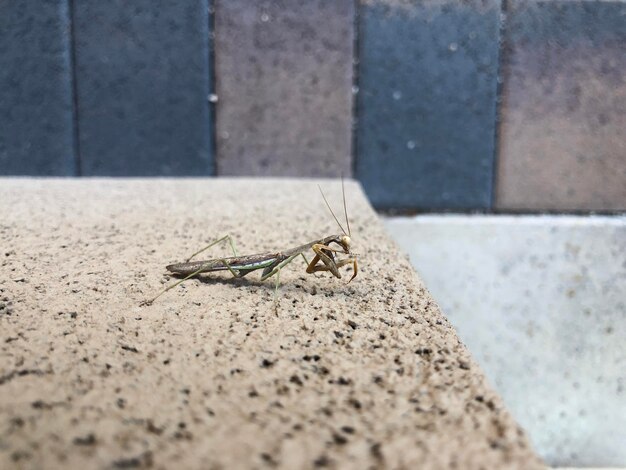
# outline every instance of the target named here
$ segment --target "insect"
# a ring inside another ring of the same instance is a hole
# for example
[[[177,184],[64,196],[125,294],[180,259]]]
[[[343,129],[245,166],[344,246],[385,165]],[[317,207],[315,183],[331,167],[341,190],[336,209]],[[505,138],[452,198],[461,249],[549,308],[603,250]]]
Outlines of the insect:
[[[238,256],[231,237],[227,235],[211,243],[191,256],[184,262],[165,266],[168,271],[185,277],[162,291],[152,299],[143,303],[149,305],[166,292],[192,277],[202,273],[228,270],[236,278],[241,278],[254,271],[262,269],[261,282],[276,275],[276,282],[274,298],[276,304],[281,269],[301,255],[307,265],[306,271],[308,274],[328,271],[340,280],[341,274],[338,269],[351,263],[353,272],[350,283],[358,274],[357,255],[351,252],[351,232],[346,205],[344,184],[342,178],[342,188],[344,212],[346,220],[347,232],[336,217],[319,185],[320,192],[331,214],[343,233],[311,241],[302,245],[282,251]],[[190,261],[194,257],[222,241],[228,241],[235,256],[201,261]],[[312,250],[315,255],[309,263],[304,254],[307,250]],[[338,259],[337,254],[345,254],[349,256],[344,259]]]

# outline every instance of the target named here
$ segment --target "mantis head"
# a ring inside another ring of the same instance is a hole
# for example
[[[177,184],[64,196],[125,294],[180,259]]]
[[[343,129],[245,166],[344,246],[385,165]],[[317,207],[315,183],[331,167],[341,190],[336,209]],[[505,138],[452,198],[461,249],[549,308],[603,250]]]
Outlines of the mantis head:
[[[339,238],[338,243],[343,249],[346,254],[350,254],[351,239],[348,235],[344,235],[340,237]]]
[[[352,263],[353,267],[353,274],[349,282],[350,282],[356,277],[358,270],[357,259],[357,255],[350,251],[351,241],[351,234],[349,221],[347,211],[344,182],[342,176],[341,181],[344,212],[347,229],[347,231],[345,230],[332,210],[322,190],[318,185],[321,194],[331,214],[337,223],[343,234],[328,238],[329,242],[333,242],[339,244],[345,254],[351,255],[349,259],[340,261],[337,266],[345,265],[347,263]]]

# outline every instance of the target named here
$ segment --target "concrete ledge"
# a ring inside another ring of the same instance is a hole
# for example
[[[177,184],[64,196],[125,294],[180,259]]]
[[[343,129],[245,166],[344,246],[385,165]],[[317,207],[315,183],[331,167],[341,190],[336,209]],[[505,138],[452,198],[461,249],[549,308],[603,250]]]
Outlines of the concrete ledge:
[[[260,283],[254,275],[236,281],[221,274],[191,281],[165,295],[149,308],[139,304],[164,286],[164,265],[182,259],[209,240],[226,233],[232,234],[241,253],[284,248],[338,231],[311,180],[58,180],[0,179],[0,333],[0,468],[59,468],[145,467],[170,468],[334,467],[339,468],[543,468],[524,435],[487,384],[482,373],[409,264],[391,242],[356,183],[346,184],[356,253],[360,254],[362,272],[351,284],[324,275],[306,276],[301,261],[283,270],[279,312],[273,309],[273,283]],[[324,181],[329,199],[340,211],[341,192],[337,181]]]
[[[624,466],[626,462],[626,414],[624,391],[626,380],[626,298],[624,294],[626,275],[626,217],[516,216],[427,216],[396,218],[385,221],[390,233],[407,253],[465,342],[477,359],[513,414],[528,432],[538,452],[549,464],[564,466]]]

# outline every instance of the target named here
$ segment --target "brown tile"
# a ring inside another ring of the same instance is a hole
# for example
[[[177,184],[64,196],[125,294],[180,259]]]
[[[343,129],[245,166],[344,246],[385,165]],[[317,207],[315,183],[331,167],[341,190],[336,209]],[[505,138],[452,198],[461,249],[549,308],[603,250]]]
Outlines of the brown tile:
[[[351,133],[354,19],[354,4],[353,0],[296,2],[271,1],[260,3],[249,0],[216,1],[216,87],[218,96],[216,141],[217,145],[217,170],[220,175],[336,176],[340,174],[351,175]]]
[[[513,210],[626,210],[626,90],[626,56],[624,49],[626,34],[623,21],[626,5],[622,2],[590,2],[568,1],[541,2],[524,1],[509,5],[503,65],[503,97],[499,135],[499,158],[497,174],[496,208]]]

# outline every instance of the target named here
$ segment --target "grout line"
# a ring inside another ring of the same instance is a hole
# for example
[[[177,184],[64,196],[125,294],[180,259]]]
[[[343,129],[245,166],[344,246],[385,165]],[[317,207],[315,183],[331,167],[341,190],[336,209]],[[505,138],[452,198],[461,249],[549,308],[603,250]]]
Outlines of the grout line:
[[[350,163],[351,177],[356,180],[357,176],[358,140],[358,129],[359,121],[358,117],[360,92],[359,87],[360,48],[360,0],[353,0],[354,6],[353,26],[352,79],[352,85],[350,91],[352,99],[351,120],[350,124],[351,136]],[[356,94],[353,90],[357,90]]]
[[[557,226],[568,228],[613,227],[626,228],[626,215],[602,216],[597,215],[589,216],[563,215],[543,215],[539,214],[527,215],[494,215],[490,214],[480,215],[448,214],[422,214],[410,217],[398,216],[380,216],[382,220],[395,226],[420,226],[424,225],[435,226],[506,226],[511,225],[516,227]]]
[[[210,95],[218,96],[216,86],[216,65],[215,56],[216,32],[215,28],[216,0],[207,0],[206,6],[208,10],[208,62],[209,67],[208,80],[208,87]],[[210,144],[209,148],[212,158],[212,167],[209,176],[218,176],[217,153],[217,109],[218,103],[208,102],[209,108],[209,123]]]
[[[497,55],[496,84],[494,123],[494,131],[493,140],[494,144],[492,159],[491,195],[490,208],[493,212],[496,210],[497,195],[499,182],[498,173],[499,168],[500,146],[500,118],[503,106],[503,100],[504,78],[502,75],[504,68],[506,45],[505,40],[507,15],[508,9],[508,0],[500,0],[500,4],[497,45],[498,49]]]
[[[82,176],[82,165],[80,143],[80,133],[77,80],[76,59],[76,42],[74,9],[74,0],[68,0],[66,4],[68,7],[68,13],[70,26],[69,31],[70,39],[69,43],[70,51],[70,59],[71,79],[72,107],[73,139],[73,143],[75,170],[75,176]]]
[[[496,211],[492,210],[468,209],[448,209],[442,208],[422,209],[413,209],[391,208],[385,207],[383,208],[375,208],[378,215],[388,217],[408,217],[426,215],[448,215],[471,216],[565,216],[622,216],[626,215],[626,210],[587,210],[583,209],[577,210],[559,210],[555,209],[533,210],[523,209],[517,210],[505,209]]]

